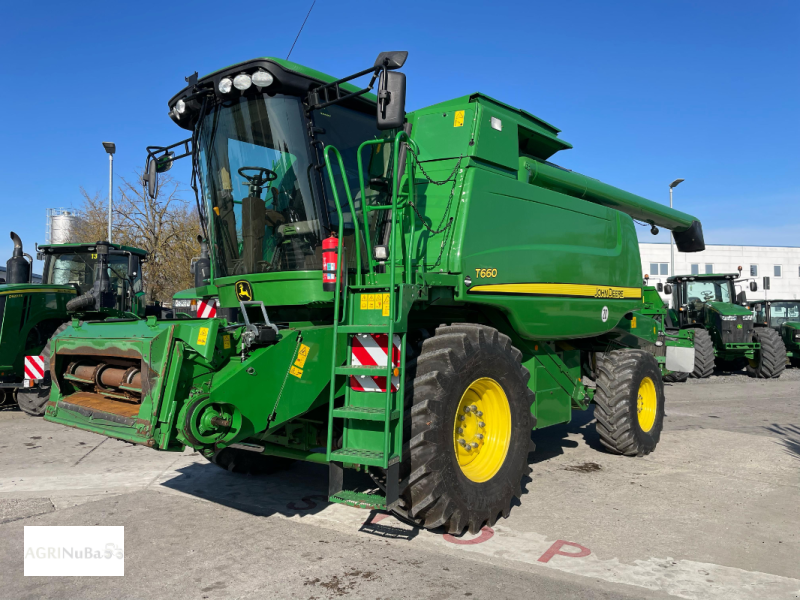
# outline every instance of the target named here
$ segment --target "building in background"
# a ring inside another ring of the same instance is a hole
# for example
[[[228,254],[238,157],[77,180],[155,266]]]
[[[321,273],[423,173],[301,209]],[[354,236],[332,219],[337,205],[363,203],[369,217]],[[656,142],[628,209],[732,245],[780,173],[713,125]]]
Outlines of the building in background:
[[[742,266],[742,278],[752,278],[758,283],[758,292],[750,292],[746,283],[742,289],[746,289],[748,299],[778,298],[783,299],[800,299],[800,247],[737,246],[729,245],[707,245],[705,251],[694,253],[685,253],[675,252],[675,274],[736,273]],[[651,284],[664,283],[668,277],[674,275],[670,270],[670,245],[662,243],[640,243],[640,250],[642,265],[642,273],[649,275]],[[763,279],[766,276],[770,277],[770,291],[763,290]],[[661,294],[665,301],[668,296]]]
[[[72,209],[58,208],[49,208],[47,211],[47,216],[45,244],[56,244],[69,243],[71,240],[71,235],[80,219],[76,211]]]

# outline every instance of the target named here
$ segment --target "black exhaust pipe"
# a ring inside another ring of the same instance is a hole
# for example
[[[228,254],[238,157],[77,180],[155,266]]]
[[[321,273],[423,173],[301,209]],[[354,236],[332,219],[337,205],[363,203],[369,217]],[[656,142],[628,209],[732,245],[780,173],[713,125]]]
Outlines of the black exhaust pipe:
[[[12,232],[10,234],[11,239],[14,243],[14,248],[12,258],[7,261],[6,284],[31,283],[32,266],[30,262],[26,260],[21,239],[16,233]]]

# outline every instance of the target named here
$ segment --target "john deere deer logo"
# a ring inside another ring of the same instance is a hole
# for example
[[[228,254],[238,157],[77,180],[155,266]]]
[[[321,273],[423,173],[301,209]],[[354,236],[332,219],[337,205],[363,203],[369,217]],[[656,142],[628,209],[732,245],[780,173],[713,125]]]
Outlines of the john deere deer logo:
[[[252,288],[249,282],[245,280],[235,282],[235,287],[237,298],[241,301],[253,301],[253,295]]]

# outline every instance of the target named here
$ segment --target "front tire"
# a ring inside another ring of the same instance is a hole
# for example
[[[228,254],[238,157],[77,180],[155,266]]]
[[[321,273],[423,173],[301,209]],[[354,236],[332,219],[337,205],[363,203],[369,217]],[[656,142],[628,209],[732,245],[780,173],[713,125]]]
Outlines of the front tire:
[[[268,455],[263,455],[256,452],[234,448],[225,448],[215,453],[211,458],[206,457],[209,461],[223,469],[234,473],[252,475],[256,476],[270,474],[289,468],[295,461],[291,459]]]
[[[434,336],[424,341],[421,353],[416,361],[416,377],[407,389],[406,404],[409,411],[407,438],[409,442],[403,458],[403,472],[407,473],[408,485],[401,492],[408,518],[426,528],[444,527],[450,534],[460,534],[466,526],[474,534],[486,524],[493,525],[499,517],[509,515],[512,501],[522,494],[521,480],[530,470],[527,459],[532,447],[530,436],[534,421],[530,411],[534,396],[527,384],[531,374],[521,365],[522,353],[511,344],[510,338],[487,326],[471,324],[456,324],[438,327]]]
[[[787,359],[785,346],[777,331],[770,328],[760,327],[755,330],[753,337],[754,341],[760,343],[761,348],[754,360],[750,361],[747,370],[748,375],[757,378],[779,378],[785,369]]]
[[[704,329],[694,329],[695,366],[691,376],[694,378],[707,378],[713,374],[715,363],[715,358],[713,342],[709,333]]]
[[[663,426],[664,408],[664,388],[658,363],[653,355],[641,350],[619,350],[608,353],[600,369],[595,396],[595,416],[601,443],[612,453],[630,456],[643,456],[653,451],[658,443]]]

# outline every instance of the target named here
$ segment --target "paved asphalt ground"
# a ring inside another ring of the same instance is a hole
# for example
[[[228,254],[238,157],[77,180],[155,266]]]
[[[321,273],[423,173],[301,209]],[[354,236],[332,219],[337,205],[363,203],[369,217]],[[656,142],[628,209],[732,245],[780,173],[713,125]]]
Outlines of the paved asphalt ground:
[[[576,413],[573,423],[533,433],[537,448],[525,494],[510,516],[476,536],[453,537],[414,529],[390,516],[325,503],[326,468],[301,463],[278,475],[251,478],[225,472],[193,453],[167,454],[47,423],[12,410],[0,410],[0,598],[308,598],[540,598],[544,599],[679,598],[747,599],[800,598],[800,370],[792,369],[778,381],[763,382],[736,375],[667,386],[666,427],[656,452],[645,458],[620,458],[600,451],[591,413]],[[125,578],[40,578],[23,576],[23,528],[27,525],[125,525]]]

